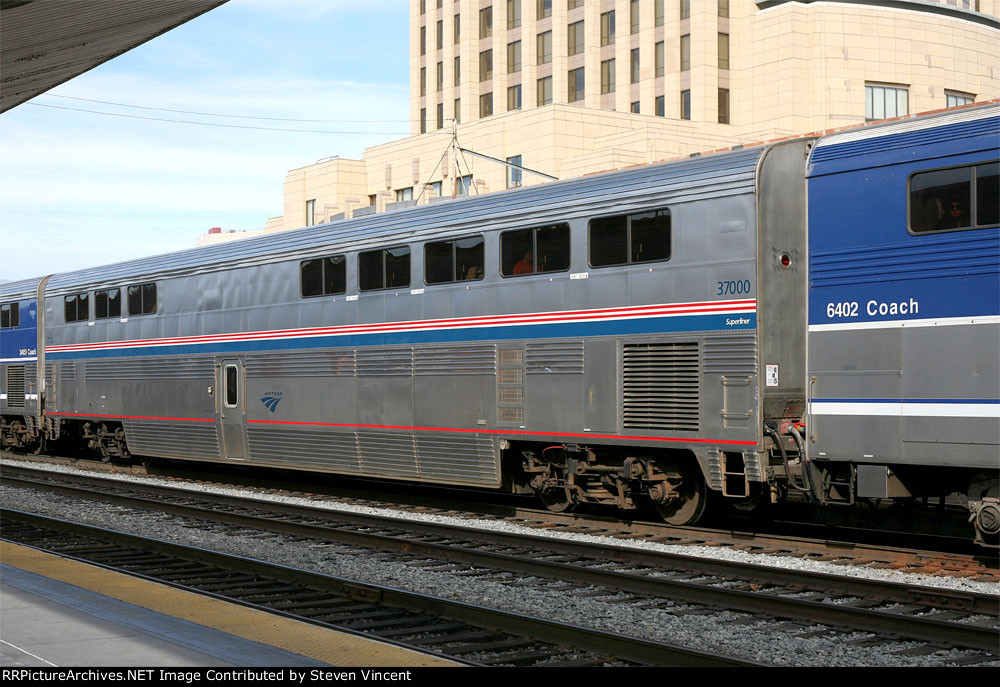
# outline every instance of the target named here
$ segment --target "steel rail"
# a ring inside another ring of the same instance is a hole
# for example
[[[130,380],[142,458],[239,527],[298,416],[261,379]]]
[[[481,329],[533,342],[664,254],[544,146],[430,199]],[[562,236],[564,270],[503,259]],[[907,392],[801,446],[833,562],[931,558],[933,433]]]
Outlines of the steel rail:
[[[927,587],[764,566],[589,543],[344,512],[132,483],[111,482],[115,487],[157,495],[158,499],[118,494],[97,494],[84,488],[42,484],[5,475],[2,479],[25,486],[47,489],[82,498],[93,498],[236,526],[373,548],[591,585],[610,587],[630,592],[746,612],[849,627],[932,642],[944,642],[991,652],[1000,646],[1000,629],[778,595],[773,593],[714,587],[695,582],[593,568],[586,565],[540,559],[521,552],[514,554],[468,548],[475,544],[537,550],[585,559],[591,565],[606,561],[703,575],[722,576],[759,584],[783,586],[778,592],[807,589],[910,605],[918,605],[1000,617],[1000,596],[953,592]],[[249,504],[286,517],[311,520],[306,523],[251,514],[218,511],[214,506],[246,509]],[[414,534],[442,539],[462,539],[460,543],[427,542],[412,538]],[[199,501],[203,504],[169,504],[160,499],[169,496]],[[99,478],[57,475],[72,481],[99,482]],[[381,531],[350,531],[343,527],[373,528]]]
[[[291,567],[92,526],[66,522],[44,516],[0,508],[0,519],[85,537],[256,576],[387,606],[432,614],[494,630],[532,638],[547,643],[572,646],[624,660],[650,665],[755,667],[764,665],[758,662],[716,655],[695,649],[641,639],[414,592],[304,570]],[[315,620],[208,591],[211,596],[234,603],[316,624]],[[393,641],[379,637],[377,633],[360,633],[349,628],[335,627],[339,630],[425,652],[419,645]],[[142,575],[138,576],[200,594],[207,593],[196,588]],[[59,553],[64,557],[99,566],[82,555]],[[126,569],[112,568],[119,572],[136,575]]]

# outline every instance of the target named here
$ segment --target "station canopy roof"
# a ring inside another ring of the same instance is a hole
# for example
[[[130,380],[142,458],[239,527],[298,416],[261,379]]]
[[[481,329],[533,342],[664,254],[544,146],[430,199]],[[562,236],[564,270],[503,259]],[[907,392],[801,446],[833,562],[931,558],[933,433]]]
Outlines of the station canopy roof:
[[[154,38],[222,4],[228,0],[0,0],[0,112],[4,112]]]

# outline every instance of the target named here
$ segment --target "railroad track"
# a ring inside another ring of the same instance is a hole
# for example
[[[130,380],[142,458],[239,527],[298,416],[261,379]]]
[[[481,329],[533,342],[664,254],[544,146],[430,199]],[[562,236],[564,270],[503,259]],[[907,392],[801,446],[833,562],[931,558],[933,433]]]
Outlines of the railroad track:
[[[683,546],[726,548],[753,554],[766,554],[847,565],[861,565],[904,572],[953,576],[1000,583],[1000,559],[995,553],[974,549],[967,539],[958,540],[945,536],[895,534],[893,545],[871,543],[868,532],[841,528],[837,531],[843,536],[834,539],[827,528],[791,523],[794,534],[774,534],[775,523],[734,522],[734,527],[722,528],[669,526],[662,523],[622,519],[591,513],[557,513],[529,506],[506,494],[501,501],[484,501],[483,492],[463,493],[461,498],[392,493],[392,483],[378,482],[366,489],[338,487],[334,493],[319,493],[315,485],[298,484],[275,489],[273,480],[238,477],[230,474],[148,473],[143,466],[116,466],[112,464],[46,456],[28,460],[44,459],[56,465],[73,466],[100,473],[111,472],[153,477],[198,487],[234,488],[267,495],[280,494],[326,503],[376,507],[419,514],[434,514],[469,519],[504,520],[547,531],[610,537]],[[20,462],[26,460],[23,456],[0,452],[0,457]],[[370,491],[381,487],[381,496]],[[469,502],[475,503],[475,512],[469,509]],[[842,538],[856,535],[855,539]]]
[[[761,664],[692,649],[589,629],[562,623],[351,580],[100,528],[64,522],[24,512],[0,509],[0,522],[4,540],[235,603],[346,632],[373,637],[400,646],[450,658],[464,664],[479,666],[541,665],[552,666],[625,665],[717,666],[752,667]]]
[[[646,602],[681,613],[705,613],[724,608],[757,618],[762,616],[829,625],[831,632],[859,629],[877,633],[887,640],[901,636],[927,643],[931,649],[962,647],[982,652],[981,660],[994,660],[1000,641],[1000,599],[996,595],[955,592],[933,588],[663,553],[658,551],[486,530],[321,509],[122,482],[108,482],[95,478],[4,468],[4,483],[165,512],[244,531],[266,531],[312,540],[393,553],[393,560],[420,567],[473,566],[466,574],[495,577],[501,573],[520,575],[520,580],[507,580],[507,584],[547,584],[555,579],[593,596],[616,590],[629,595],[628,602]]]

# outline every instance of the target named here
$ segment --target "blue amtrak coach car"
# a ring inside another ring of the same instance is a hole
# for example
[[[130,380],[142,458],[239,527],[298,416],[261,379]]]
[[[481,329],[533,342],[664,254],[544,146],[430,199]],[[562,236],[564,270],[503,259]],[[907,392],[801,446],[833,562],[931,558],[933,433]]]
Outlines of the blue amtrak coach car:
[[[711,493],[743,509],[796,489],[815,504],[851,504],[869,498],[914,498],[958,492],[967,498],[981,541],[996,543],[998,375],[997,106],[987,106],[616,172],[371,215],[310,228],[0,286],[0,305],[20,312],[0,330],[0,441],[8,448],[41,450],[52,441],[88,450],[105,459],[158,458],[216,461],[532,492],[554,511],[589,502],[631,510],[647,502],[672,524],[698,521]]]

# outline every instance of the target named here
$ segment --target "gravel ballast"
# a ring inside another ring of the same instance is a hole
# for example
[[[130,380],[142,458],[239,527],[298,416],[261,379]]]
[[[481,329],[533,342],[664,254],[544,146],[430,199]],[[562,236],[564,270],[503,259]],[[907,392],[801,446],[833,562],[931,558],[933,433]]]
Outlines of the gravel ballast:
[[[976,652],[945,650],[925,655],[897,655],[892,653],[922,645],[916,642],[900,641],[870,646],[849,643],[873,637],[866,633],[823,633],[824,627],[801,624],[790,630],[777,629],[782,620],[759,620],[737,612],[723,611],[711,614],[676,615],[686,607],[681,603],[661,608],[644,608],[642,603],[621,603],[628,595],[587,596],[553,589],[558,583],[538,587],[506,584],[495,575],[482,578],[406,565],[389,554],[339,546],[298,541],[278,535],[240,535],[230,527],[50,494],[41,499],[34,490],[3,486],[0,497],[6,507],[283,564],[314,571],[564,621],[778,665],[815,666],[939,666]],[[822,562],[772,557],[770,564],[898,581],[999,594],[1000,585],[839,565],[826,567]],[[340,505],[330,510],[364,511],[408,519],[457,522],[464,525],[540,534],[537,530],[502,522],[462,520],[458,518]],[[703,547],[678,547],[614,540],[617,545],[652,547],[688,554],[762,562],[763,556]],[[117,479],[177,486],[166,480],[116,474]],[[313,500],[269,495],[267,500],[317,506]],[[197,490],[246,496],[240,489],[205,486]],[[75,468],[56,466],[59,471],[79,473]],[[979,666],[1000,666],[1000,660]]]

